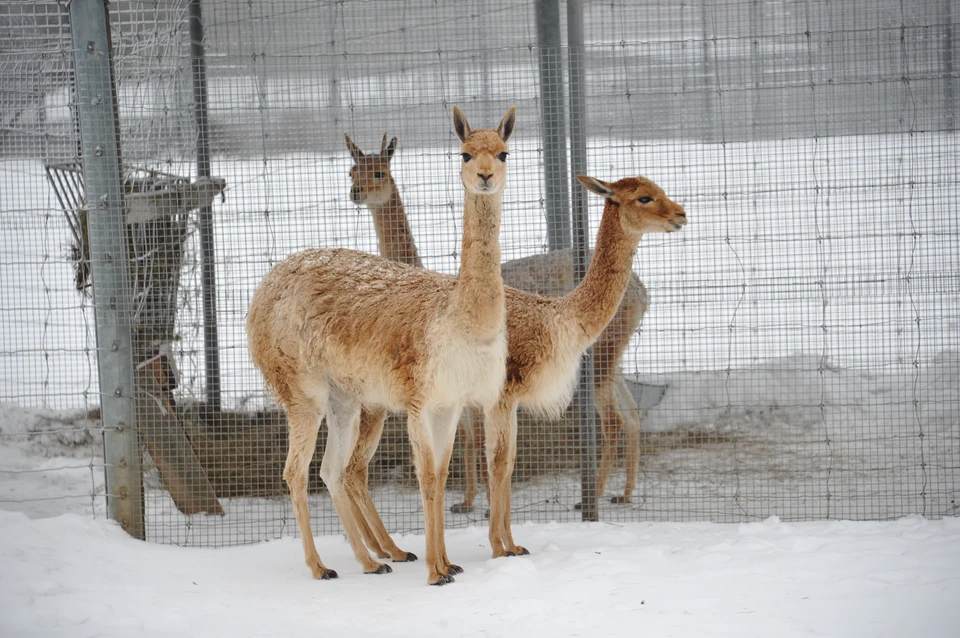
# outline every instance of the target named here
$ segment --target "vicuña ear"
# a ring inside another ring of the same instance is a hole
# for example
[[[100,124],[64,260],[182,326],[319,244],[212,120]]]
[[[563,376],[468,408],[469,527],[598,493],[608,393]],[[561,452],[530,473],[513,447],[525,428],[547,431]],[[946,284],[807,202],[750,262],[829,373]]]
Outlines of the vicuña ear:
[[[616,200],[616,193],[611,184],[602,181],[585,175],[578,175],[576,178],[581,185],[588,190],[605,198]]]
[[[396,149],[398,141],[398,137],[393,137],[390,141],[388,145],[385,133],[384,136],[381,147],[381,155],[386,157],[388,159],[392,159]]]
[[[502,140],[505,142],[510,138],[514,131],[516,116],[516,107],[512,106],[504,116],[502,119],[498,128],[498,132]]]
[[[356,161],[364,157],[364,153],[353,143],[348,134],[345,133],[344,137],[346,145],[350,153],[352,158]]]
[[[461,142],[465,142],[467,138],[471,134],[472,130],[466,118],[460,109],[456,106],[453,106],[453,121],[455,130]]]

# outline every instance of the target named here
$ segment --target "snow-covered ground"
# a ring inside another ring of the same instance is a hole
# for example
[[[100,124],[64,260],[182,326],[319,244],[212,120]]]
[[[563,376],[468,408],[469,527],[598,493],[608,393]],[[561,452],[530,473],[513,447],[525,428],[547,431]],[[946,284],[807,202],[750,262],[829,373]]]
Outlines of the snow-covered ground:
[[[533,552],[529,557],[490,559],[485,529],[471,528],[447,532],[449,555],[466,569],[453,584],[439,589],[426,586],[423,563],[395,564],[392,575],[362,575],[345,541],[335,536],[318,537],[318,548],[326,563],[339,571],[339,580],[314,582],[302,562],[299,541],[290,538],[244,547],[193,550],[130,540],[114,523],[72,514],[42,520],[0,510],[0,635],[13,637],[204,636],[280,636],[319,632],[327,636],[420,636],[434,631],[453,636],[688,636],[787,637],[798,636],[951,638],[957,634],[956,601],[960,599],[960,518],[929,521],[916,516],[888,522],[833,522],[783,523],[774,518],[756,523],[729,525],[703,523],[559,524],[521,525],[515,530]],[[423,556],[423,536],[399,537],[400,546]]]

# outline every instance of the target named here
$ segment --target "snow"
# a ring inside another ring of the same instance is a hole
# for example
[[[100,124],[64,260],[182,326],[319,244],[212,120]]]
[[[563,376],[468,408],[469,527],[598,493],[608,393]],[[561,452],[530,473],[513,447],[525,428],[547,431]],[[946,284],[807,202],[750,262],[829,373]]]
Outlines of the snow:
[[[395,564],[391,575],[362,575],[344,539],[332,536],[318,537],[318,548],[326,563],[340,571],[337,581],[313,581],[302,562],[299,541],[288,538],[241,548],[189,549],[133,541],[113,523],[70,514],[42,520],[0,510],[0,528],[5,542],[0,547],[0,636],[273,636],[317,632],[333,636],[421,636],[433,630],[449,635],[556,636],[908,636],[956,636],[955,604],[960,598],[960,519],[926,520],[916,516],[888,522],[842,522],[782,523],[774,517],[759,523],[728,525],[702,523],[610,524],[525,524],[515,530],[532,551],[531,556],[490,560],[485,530],[477,527],[447,532],[449,555],[466,569],[453,584],[442,588],[426,587],[423,563]],[[423,536],[400,536],[401,547],[423,556]]]

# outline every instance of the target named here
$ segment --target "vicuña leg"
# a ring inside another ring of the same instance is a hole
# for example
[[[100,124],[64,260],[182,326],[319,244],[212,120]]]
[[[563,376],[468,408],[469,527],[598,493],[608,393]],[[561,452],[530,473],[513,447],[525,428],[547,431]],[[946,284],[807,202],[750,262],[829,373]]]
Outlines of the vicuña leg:
[[[390,558],[395,562],[408,562],[417,560],[416,554],[399,549],[386,529],[376,509],[369,491],[368,482],[368,466],[380,442],[387,411],[379,408],[364,409],[361,413],[360,430],[358,443],[347,469],[346,483],[354,505],[357,509],[358,519],[365,544],[381,558]]]
[[[473,511],[478,482],[478,466],[481,456],[480,451],[482,447],[482,428],[478,422],[476,409],[471,407],[465,407],[459,422],[459,430],[463,447],[463,460],[465,471],[465,485],[464,498],[462,503],[452,505],[450,511],[454,513],[469,513]]]
[[[624,418],[624,435],[626,479],[623,497],[614,497],[613,502],[629,503],[636,484],[640,458],[640,440],[642,428],[642,414],[631,394],[622,375],[616,375],[615,380],[620,413]]]
[[[307,494],[307,483],[310,463],[315,450],[321,415],[327,403],[327,393],[323,389],[320,394],[312,399],[299,391],[293,392],[286,404],[289,427],[289,449],[284,471],[284,478],[289,488],[295,516],[301,537],[306,563],[316,579],[325,579],[337,578],[337,572],[326,567],[322,562],[316,549],[311,527]]]
[[[612,377],[608,376],[595,385],[595,398],[596,410],[600,417],[602,436],[602,455],[598,466],[597,479],[597,491],[596,495],[599,500],[603,495],[606,484],[615,461],[620,432],[623,428],[623,420],[617,408],[616,392]]]
[[[516,453],[517,427],[517,402],[513,400],[502,400],[485,414],[484,422],[486,454],[489,475],[488,484],[488,491],[490,502],[490,514],[489,537],[494,557],[530,554],[526,549],[514,543],[510,524],[511,480]]]
[[[462,573],[463,569],[450,561],[446,550],[444,529],[445,519],[445,509],[444,505],[445,489],[449,473],[449,466],[453,448],[458,420],[463,410],[456,408],[446,407],[435,411],[432,418],[434,431],[435,448],[437,456],[437,477],[438,489],[435,503],[436,513],[436,521],[439,526],[438,533],[438,550],[441,562],[445,565],[448,574]]]
[[[444,530],[443,489],[448,471],[447,466],[441,466],[442,461],[448,463],[456,432],[456,423],[460,412],[459,408],[433,409],[424,411],[408,410],[407,425],[420,488],[425,520],[426,560],[428,571],[428,584],[437,585],[453,582],[453,574],[463,570],[452,564],[447,557],[443,537]]]
[[[328,428],[328,437],[320,472],[330,494],[342,524],[349,543],[357,560],[361,565],[365,573],[382,574],[393,571],[389,566],[375,561],[370,555],[362,539],[361,528],[356,517],[356,510],[345,483],[346,469],[359,438],[360,422],[360,403],[354,396],[336,389],[331,389],[326,412]]]

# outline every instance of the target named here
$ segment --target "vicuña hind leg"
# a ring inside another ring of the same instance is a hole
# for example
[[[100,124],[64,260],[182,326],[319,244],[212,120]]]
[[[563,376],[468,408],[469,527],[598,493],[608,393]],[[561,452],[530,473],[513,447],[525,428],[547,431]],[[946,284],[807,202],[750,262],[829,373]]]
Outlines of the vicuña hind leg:
[[[458,425],[463,447],[463,458],[465,477],[465,488],[463,502],[452,505],[450,511],[454,513],[469,513],[473,511],[478,482],[478,474],[477,470],[481,435],[482,429],[477,421],[474,408],[468,407],[464,409]]]
[[[616,502],[629,503],[636,483],[640,459],[640,440],[642,429],[642,414],[631,394],[622,375],[617,375],[617,394],[620,414],[624,416],[624,422],[625,457],[626,479],[623,497],[615,497]]]
[[[360,525],[356,519],[357,511],[345,484],[345,470],[356,447],[359,436],[360,404],[353,396],[334,388],[330,392],[327,410],[328,438],[320,473],[328,489],[339,516],[349,543],[357,560],[361,565],[365,573],[381,574],[393,571],[389,566],[373,560],[363,542]]]
[[[510,503],[511,477],[515,461],[517,429],[517,403],[513,401],[498,403],[484,417],[485,442],[489,479],[490,518],[489,531],[489,538],[494,558],[506,556],[529,554],[529,551],[514,543],[510,523]]]
[[[380,558],[390,558],[395,562],[408,562],[417,560],[416,554],[399,549],[387,531],[376,509],[369,491],[368,482],[368,467],[380,441],[387,411],[379,408],[364,408],[361,413],[359,440],[346,471],[345,481],[358,517],[358,521],[364,541]]]
[[[597,477],[597,499],[602,498],[608,478],[615,460],[619,434],[622,427],[621,416],[616,412],[615,390],[608,377],[599,381],[595,387],[595,398],[596,410],[600,418],[602,437],[602,455],[598,466]]]
[[[325,408],[327,397],[326,389],[321,389],[314,401],[300,392],[295,392],[292,398],[285,402],[288,416],[289,432],[289,449],[284,471],[284,478],[289,488],[295,516],[300,533],[306,562],[315,579],[325,579],[337,578],[337,572],[326,567],[322,562],[316,549],[311,527],[307,494],[307,486],[309,466],[315,450],[320,421],[320,416]]]

